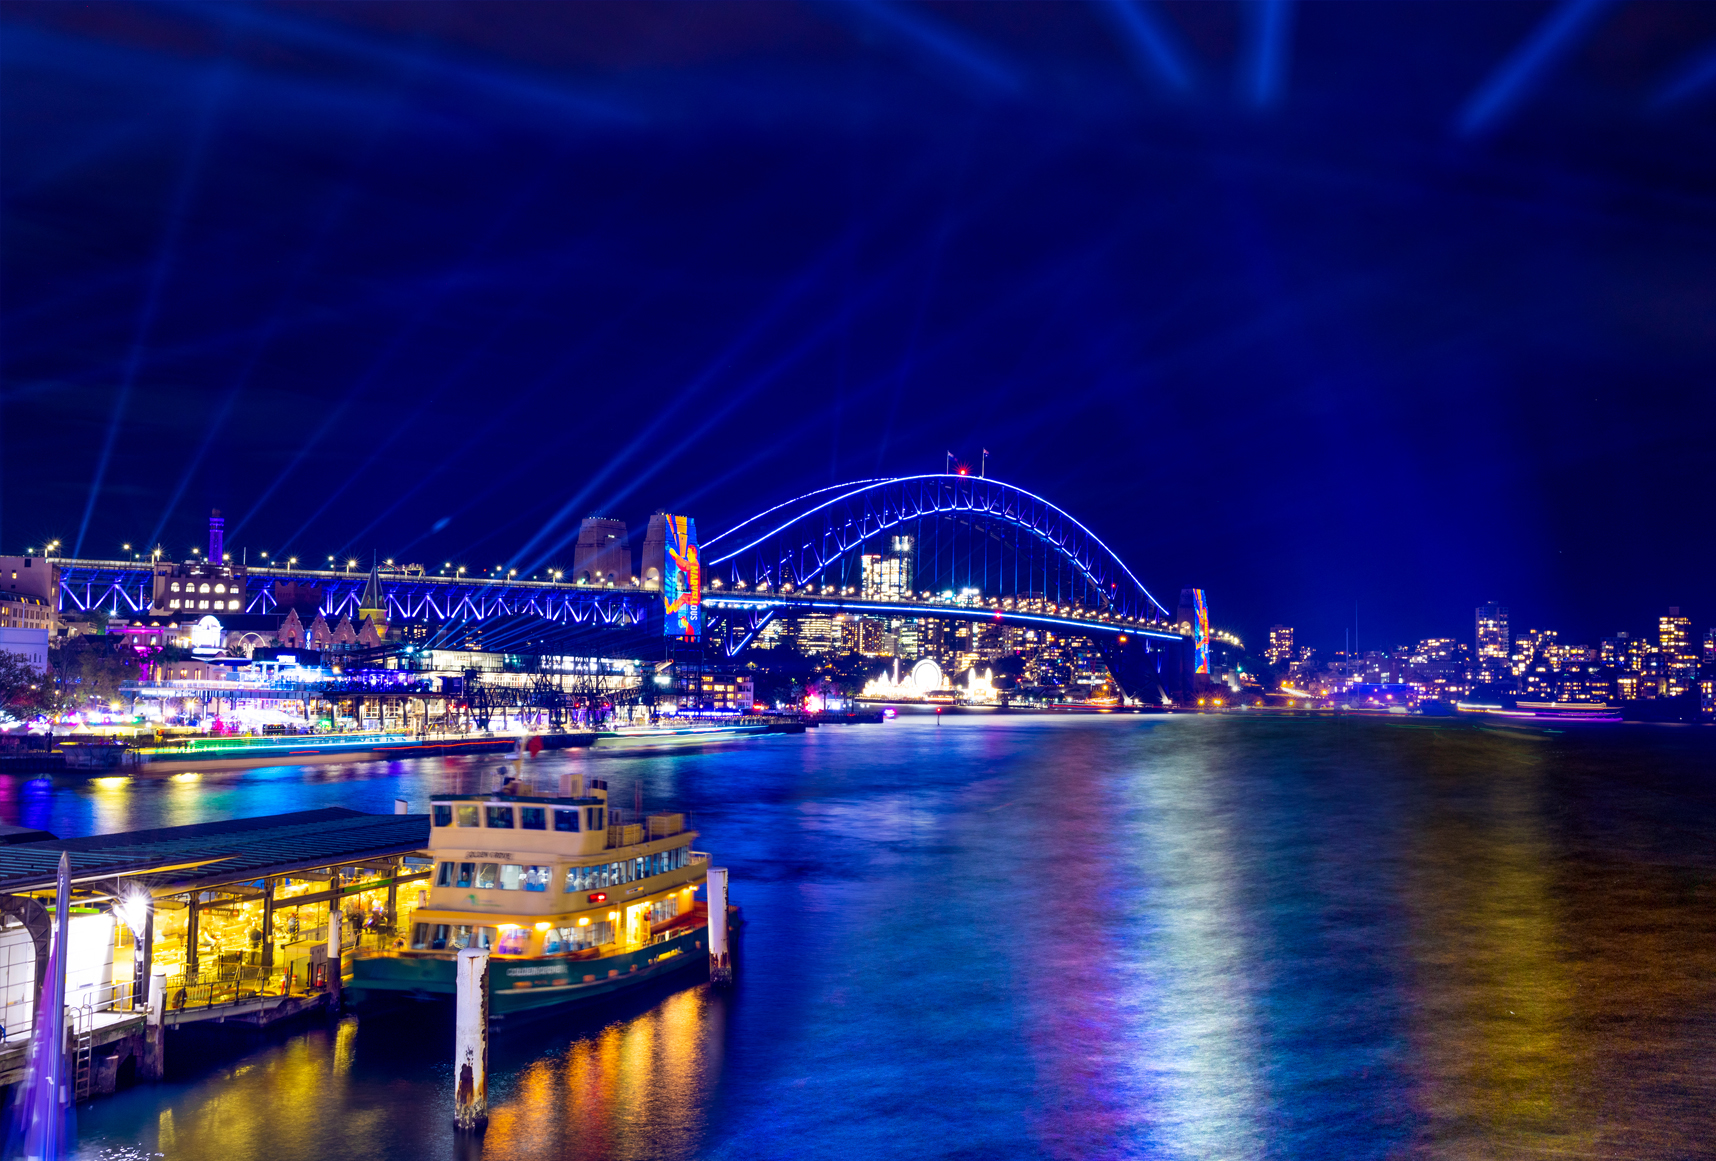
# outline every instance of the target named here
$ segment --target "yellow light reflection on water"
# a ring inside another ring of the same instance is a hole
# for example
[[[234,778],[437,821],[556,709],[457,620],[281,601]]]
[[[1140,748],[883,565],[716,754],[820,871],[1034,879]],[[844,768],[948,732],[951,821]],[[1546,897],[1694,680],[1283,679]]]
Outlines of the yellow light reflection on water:
[[[1427,774],[1469,782],[1464,797],[1439,799],[1421,825],[1405,896],[1414,926],[1415,998],[1411,1032],[1420,1111],[1428,1120],[1428,1136],[1458,1152],[1504,1142],[1519,1148],[1596,1156],[1598,1127],[1591,1117],[1586,1086],[1592,1067],[1589,1038],[1580,1034],[1574,982],[1565,951],[1564,919],[1554,891],[1554,852],[1544,829],[1546,778],[1542,749],[1519,740],[1478,737],[1445,738],[1429,755]]]
[[[532,1062],[491,1110],[489,1126],[483,1142],[483,1161],[508,1161],[539,1156],[603,1158],[620,1155],[690,1155],[696,1153],[706,1124],[706,1107],[717,1078],[713,1051],[719,1053],[721,1038],[716,1027],[725,1017],[723,1005],[703,988],[692,988],[672,994],[650,1010],[571,1043],[561,1052]]]
[[[202,776],[200,772],[184,772],[170,776],[173,781],[195,781],[200,780]]]
[[[131,798],[128,791],[132,779],[127,775],[98,777],[90,780],[95,793],[93,801],[94,815],[94,830],[98,833],[108,833],[125,830],[129,821]]]

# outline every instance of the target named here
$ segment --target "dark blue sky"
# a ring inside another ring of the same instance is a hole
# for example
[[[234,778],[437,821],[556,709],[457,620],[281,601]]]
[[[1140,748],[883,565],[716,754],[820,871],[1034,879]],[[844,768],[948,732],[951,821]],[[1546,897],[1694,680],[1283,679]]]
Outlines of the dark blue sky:
[[[12,553],[55,536],[93,556],[156,538],[184,556],[213,505],[228,513],[228,544],[320,561],[336,551],[488,566],[510,559],[564,506],[640,521],[658,506],[691,512],[711,532],[794,492],[845,478],[938,469],[948,449],[1060,503],[1107,538],[1160,597],[1203,583],[1218,622],[1255,637],[1279,619],[1336,648],[1357,604],[1364,644],[1470,631],[1471,606],[1493,597],[1513,606],[1516,621],[1589,640],[1681,604],[1700,626],[1715,622],[1716,5],[1572,4],[548,4],[31,5],[0,8],[0,310],[4,387],[0,548]]]

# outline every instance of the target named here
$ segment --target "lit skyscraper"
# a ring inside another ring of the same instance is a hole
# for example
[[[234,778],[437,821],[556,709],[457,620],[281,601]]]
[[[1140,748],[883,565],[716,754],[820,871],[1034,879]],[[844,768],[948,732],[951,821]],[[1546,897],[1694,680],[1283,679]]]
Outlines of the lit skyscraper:
[[[1294,647],[1294,630],[1291,626],[1275,625],[1269,629],[1269,645],[1265,654],[1271,665],[1279,665],[1292,659]]]
[[[1692,688],[1696,678],[1699,661],[1698,655],[1692,640],[1690,619],[1681,615],[1679,607],[1670,607],[1666,615],[1659,618],[1659,645],[1667,681],[1667,694],[1677,696]]]
[[[915,547],[913,536],[897,535],[889,538],[889,551],[885,554],[876,553],[866,554],[862,557],[862,594],[873,599],[896,599],[912,591],[914,579]]]
[[[1480,668],[1505,667],[1509,656],[1510,642],[1507,608],[1494,602],[1477,607],[1475,621],[1476,628],[1475,641],[1477,657]]]
[[[1667,615],[1659,617],[1659,646],[1663,653],[1675,658],[1692,658],[1690,619],[1680,615],[1680,607],[1670,607]]]

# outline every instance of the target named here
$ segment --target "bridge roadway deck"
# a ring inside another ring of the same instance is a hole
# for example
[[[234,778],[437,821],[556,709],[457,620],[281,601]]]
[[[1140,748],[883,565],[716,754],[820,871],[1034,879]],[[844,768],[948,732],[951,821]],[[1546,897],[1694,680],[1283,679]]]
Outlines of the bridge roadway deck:
[[[597,622],[609,625],[637,625],[660,606],[657,590],[628,587],[595,588],[552,581],[459,577],[394,575],[382,578],[391,615],[401,619],[480,620],[499,615],[534,614],[550,621]],[[704,588],[704,607],[727,612],[777,615],[808,612],[845,613],[890,617],[933,617],[1018,624],[1073,634],[1117,637],[1129,634],[1166,643],[1188,639],[1169,623],[1103,615],[1087,615],[1049,605],[1005,603],[965,604],[934,599],[886,598],[788,589],[747,591],[711,586]],[[60,608],[64,611],[103,607],[119,616],[148,614],[154,575],[147,565],[135,561],[61,560]],[[324,589],[324,615],[354,614],[366,575],[322,570],[252,568],[245,613],[265,613],[273,610],[272,581],[311,582]]]
[[[991,605],[967,605],[949,602],[867,598],[859,595],[777,592],[741,592],[728,589],[704,589],[703,603],[706,608],[730,611],[774,611],[777,615],[809,612],[832,613],[840,612],[883,617],[943,617],[1040,627],[1068,633],[1136,636],[1166,642],[1187,641],[1177,628],[1166,624],[1120,618],[1084,617],[1056,612]]]
[[[478,619],[493,615],[534,612],[551,620],[565,619],[574,604],[591,607],[604,622],[633,623],[661,600],[657,590],[629,587],[589,587],[554,581],[396,574],[382,577],[392,614],[407,620],[432,614],[438,619],[460,614]],[[939,617],[1029,625],[1070,633],[1112,635],[1132,634],[1167,642],[1186,640],[1175,626],[1161,622],[1063,612],[1053,607],[962,604],[937,600],[883,599],[800,590],[739,590],[711,586],[704,589],[705,607],[735,612],[773,610],[775,614],[808,611],[906,617]],[[154,576],[148,564],[139,562],[66,559],[57,562],[61,569],[60,604],[62,610],[104,607],[121,616],[147,613]],[[353,612],[367,574],[336,571],[252,567],[245,613],[265,613],[273,609],[272,582],[308,582],[324,589],[326,615]]]

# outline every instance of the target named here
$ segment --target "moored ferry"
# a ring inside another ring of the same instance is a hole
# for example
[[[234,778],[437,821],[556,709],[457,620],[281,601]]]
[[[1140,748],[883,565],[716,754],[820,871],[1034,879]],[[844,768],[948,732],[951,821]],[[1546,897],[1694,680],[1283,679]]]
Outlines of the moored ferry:
[[[606,781],[571,778],[571,797],[488,794],[436,796],[431,805],[432,885],[392,950],[364,954],[354,962],[349,997],[358,1003],[386,996],[452,1000],[455,993],[454,959],[463,947],[483,947],[490,952],[490,1011],[497,1017],[601,999],[691,968],[709,970],[707,904],[695,898],[707,879],[708,855],[690,849],[696,833],[686,830],[682,814],[656,813],[639,822],[619,825],[609,817]]]

